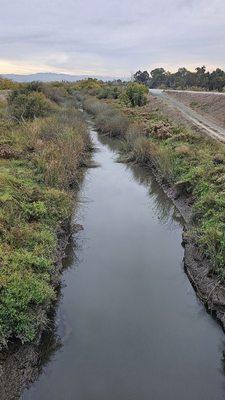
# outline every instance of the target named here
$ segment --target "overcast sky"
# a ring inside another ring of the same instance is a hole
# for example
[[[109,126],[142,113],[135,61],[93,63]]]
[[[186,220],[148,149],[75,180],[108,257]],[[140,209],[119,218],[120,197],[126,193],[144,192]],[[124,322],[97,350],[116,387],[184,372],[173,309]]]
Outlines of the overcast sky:
[[[225,69],[225,0],[49,0],[0,0],[0,73],[27,73],[52,71],[76,74],[92,74],[122,76],[127,76],[139,69],[146,69],[150,70],[158,66],[173,70],[181,66],[186,66],[192,69],[196,66],[205,64],[209,69],[219,66]]]

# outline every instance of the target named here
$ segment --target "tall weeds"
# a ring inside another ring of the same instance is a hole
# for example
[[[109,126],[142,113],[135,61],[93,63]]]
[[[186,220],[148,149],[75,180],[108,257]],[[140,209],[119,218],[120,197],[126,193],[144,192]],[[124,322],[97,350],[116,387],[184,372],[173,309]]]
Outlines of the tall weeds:
[[[19,338],[24,342],[33,340],[37,334],[47,323],[46,312],[57,295],[54,288],[57,281],[57,256],[59,251],[57,233],[62,232],[62,228],[70,218],[74,205],[73,192],[69,189],[79,182],[80,168],[85,162],[87,150],[91,147],[82,113],[63,104],[50,116],[18,124],[4,116],[0,120],[0,218],[0,345],[6,345],[8,337]]]
[[[107,134],[113,137],[117,137],[124,136],[127,131],[129,124],[129,119],[121,112],[117,109],[111,105],[107,104],[101,102],[95,98],[91,97],[88,97],[84,100],[83,105],[84,109],[95,116],[95,123],[96,127],[99,132]]]

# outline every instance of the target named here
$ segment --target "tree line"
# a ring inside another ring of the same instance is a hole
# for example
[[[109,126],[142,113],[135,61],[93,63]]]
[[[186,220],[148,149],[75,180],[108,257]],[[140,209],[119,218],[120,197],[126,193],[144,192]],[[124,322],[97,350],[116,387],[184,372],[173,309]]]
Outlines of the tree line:
[[[218,68],[211,72],[207,71],[205,66],[197,67],[194,72],[189,70],[184,67],[180,68],[174,73],[167,71],[163,68],[157,68],[153,70],[149,73],[148,71],[137,71],[133,76],[134,81],[144,84],[152,88],[164,88],[179,89],[183,90],[188,89],[198,89],[210,91],[225,91],[225,73],[222,69]]]

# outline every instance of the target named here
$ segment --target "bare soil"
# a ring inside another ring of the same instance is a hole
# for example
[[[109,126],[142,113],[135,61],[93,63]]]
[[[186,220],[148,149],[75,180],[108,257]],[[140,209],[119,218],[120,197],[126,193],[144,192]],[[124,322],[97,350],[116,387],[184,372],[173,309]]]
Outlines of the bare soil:
[[[167,94],[168,94],[185,105],[189,107],[195,111],[199,114],[208,118],[208,119],[224,128],[225,128],[225,95],[221,96],[220,94],[211,93],[203,92],[205,93],[193,92],[178,92],[168,91]]]

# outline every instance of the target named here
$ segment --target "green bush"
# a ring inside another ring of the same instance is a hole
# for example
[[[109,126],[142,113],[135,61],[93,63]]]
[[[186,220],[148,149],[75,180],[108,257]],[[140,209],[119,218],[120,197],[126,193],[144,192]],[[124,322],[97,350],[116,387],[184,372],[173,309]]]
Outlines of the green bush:
[[[4,78],[0,76],[0,90],[14,90],[16,89],[21,85],[9,79]]]
[[[116,108],[110,105],[97,100],[98,99],[90,97],[84,98],[83,105],[84,109],[95,116],[95,124],[98,131],[104,133],[108,134],[115,137],[125,134],[127,130],[129,125],[129,121],[127,117]]]
[[[134,82],[127,85],[125,92],[122,98],[126,105],[133,107],[138,106],[142,106],[146,104],[147,103],[147,99],[146,94],[148,94],[148,89],[145,85]]]
[[[9,112],[12,117],[19,121],[27,120],[25,119],[33,120],[34,118],[43,117],[48,114],[48,112],[52,109],[52,105],[49,100],[45,97],[43,93],[40,92],[20,93],[20,91],[14,91],[11,95],[9,99]]]
[[[98,96],[96,96],[100,99],[118,99],[121,94],[121,88],[120,88],[117,86],[107,86],[105,87],[104,87],[100,90]]]

